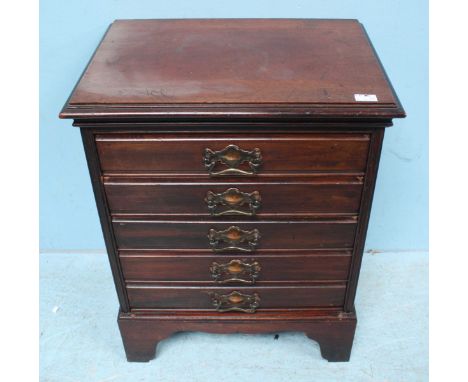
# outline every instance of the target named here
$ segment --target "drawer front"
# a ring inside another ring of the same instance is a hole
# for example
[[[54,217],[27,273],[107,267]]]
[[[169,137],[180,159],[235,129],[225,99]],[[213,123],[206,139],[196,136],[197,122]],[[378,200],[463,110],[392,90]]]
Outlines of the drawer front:
[[[345,285],[309,286],[279,287],[243,287],[238,289],[227,287],[176,287],[144,286],[129,284],[126,288],[131,308],[178,309],[227,310],[236,306],[242,309],[254,311],[264,309],[300,308],[321,307],[335,307],[343,305],[346,287]],[[239,292],[246,297],[244,299],[245,303],[239,303],[239,299],[229,302],[229,295],[235,292]]]
[[[111,212],[115,214],[124,213],[137,213],[172,215],[202,215],[209,216],[258,215],[262,216],[333,213],[354,214],[358,213],[362,188],[362,184],[359,177],[331,177],[323,179],[295,180],[288,182],[220,182],[210,183],[170,182],[153,179],[132,178],[128,179],[108,177],[104,181],[107,198]]]
[[[249,252],[259,249],[303,249],[326,248],[353,248],[356,220],[312,221],[260,221],[256,222],[214,221],[154,221],[114,219],[113,224],[117,244],[120,249],[151,249],[210,250],[214,252]]]
[[[202,134],[197,135],[169,134],[128,134],[100,134],[95,137],[101,166],[103,172],[184,173],[198,174],[247,175],[251,173],[262,174],[291,172],[304,173],[322,171],[344,172],[348,171],[365,172],[369,142],[369,134],[311,133],[286,137],[279,134],[269,134],[267,139],[265,136],[225,135],[219,138]]]
[[[315,254],[275,254],[250,256],[238,255],[207,255],[199,254],[183,255],[174,253],[161,255],[144,253],[145,252],[136,253],[121,251],[120,260],[124,277],[127,282],[211,282],[218,284],[228,284],[232,285],[253,284],[260,282],[279,281],[286,282],[331,280],[340,281],[346,281],[351,260],[351,254],[327,254],[323,255]]]

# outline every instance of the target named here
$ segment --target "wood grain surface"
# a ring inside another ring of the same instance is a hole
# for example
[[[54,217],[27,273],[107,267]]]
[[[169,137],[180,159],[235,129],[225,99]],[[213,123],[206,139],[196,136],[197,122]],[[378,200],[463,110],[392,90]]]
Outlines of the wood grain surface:
[[[258,228],[260,235],[258,249],[301,249],[305,250],[320,248],[351,248],[354,243],[354,236],[357,223],[355,219],[349,219],[322,221],[258,221],[254,222],[242,220],[238,221],[205,221],[169,220],[165,221],[120,219],[114,218],[113,226],[117,244],[120,249],[172,249],[185,250],[202,249],[211,250],[208,237],[209,230],[223,231],[232,226],[237,226],[243,230],[250,231]]]
[[[260,298],[260,305],[259,310],[263,308],[273,308],[277,309],[294,308],[327,307],[334,307],[343,305],[346,285],[342,284],[319,286],[310,286],[274,287],[228,287],[174,287],[134,284],[127,284],[127,291],[131,308],[173,309],[203,309],[215,311],[212,301],[213,293],[225,295],[237,290],[246,295],[258,294]]]
[[[189,173],[207,174],[208,170],[203,165],[204,150],[220,151],[232,144],[243,150],[250,151],[259,148],[262,158],[262,163],[258,171],[259,174],[289,172],[307,173],[321,171],[348,171],[361,172],[365,171],[369,142],[369,134],[339,134],[335,133],[294,135],[289,137],[282,135],[267,135],[248,136],[228,134],[222,137],[199,133],[194,133],[189,136],[170,134],[100,134],[95,137],[100,159],[101,167],[104,172]],[[217,163],[216,170],[226,169],[225,165]],[[243,163],[239,168],[248,169],[247,164]]]
[[[355,104],[354,93],[368,93],[377,94],[379,104],[395,104],[396,100],[389,88],[387,81],[358,20],[325,20],[223,19],[213,20],[118,20],[113,23],[70,100],[70,105],[91,104],[256,103]]]
[[[347,280],[351,258],[351,254],[344,251],[337,251],[330,253],[324,251],[301,254],[284,252],[285,253],[239,254],[223,254],[213,255],[195,251],[189,254],[152,252],[148,251],[120,251],[120,259],[123,274],[127,282],[183,282],[187,283],[214,282],[209,267],[215,262],[219,264],[225,264],[235,259],[248,263],[258,262],[260,269],[256,283],[276,282],[321,281],[326,280],[343,281]],[[234,282],[233,285],[243,285],[238,282]]]
[[[210,211],[206,200],[209,193],[221,194],[229,189],[234,188],[241,192],[249,194],[257,192],[260,199],[260,207],[255,210],[256,218],[283,216],[308,216],[316,214],[357,214],[359,210],[362,188],[362,176],[314,176],[316,177],[290,179],[278,178],[260,182],[239,182],[222,182],[214,180],[201,182],[193,178],[177,179],[144,178],[140,177],[105,177],[104,185],[111,214],[150,214],[166,216],[172,215],[201,216],[210,217]],[[231,210],[239,211],[245,213],[253,213],[248,204],[236,207],[218,203],[214,212],[221,213]]]

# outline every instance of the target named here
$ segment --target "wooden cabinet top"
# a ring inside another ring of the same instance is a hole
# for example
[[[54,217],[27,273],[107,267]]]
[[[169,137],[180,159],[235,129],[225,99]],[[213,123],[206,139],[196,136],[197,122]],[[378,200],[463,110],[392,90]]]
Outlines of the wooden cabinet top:
[[[61,118],[145,118],[149,119],[246,118],[365,118],[388,119],[404,116],[404,112],[393,90],[361,24],[356,20],[282,19],[189,19],[183,20],[118,20],[111,24],[85,71],[60,114]]]

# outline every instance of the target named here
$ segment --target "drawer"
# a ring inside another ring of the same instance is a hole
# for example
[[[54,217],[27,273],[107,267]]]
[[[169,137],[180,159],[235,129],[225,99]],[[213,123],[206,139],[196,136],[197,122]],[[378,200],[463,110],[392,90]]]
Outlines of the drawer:
[[[133,177],[105,177],[104,184],[111,213],[178,215],[203,215],[207,216],[254,215],[264,216],[273,215],[302,215],[330,213],[356,214],[359,210],[362,187],[362,177],[356,176],[321,176],[294,179],[287,182],[281,179],[255,182],[242,181],[232,182],[190,182],[187,178],[183,180]]]
[[[270,287],[242,287],[237,289],[229,287],[174,287],[128,284],[127,293],[131,308],[176,309],[217,310],[216,305],[221,310],[227,310],[235,307],[243,309],[272,309],[295,308],[326,307],[335,307],[342,306],[344,302],[346,284],[318,286]],[[240,292],[240,297],[234,292]]]
[[[198,253],[187,255],[172,253],[163,255],[141,251],[120,251],[120,262],[124,277],[127,282],[211,282],[218,284],[233,284],[237,285],[267,282],[288,282],[329,280],[342,281],[347,280],[352,255],[343,252],[323,254],[315,253],[302,254],[286,253],[277,254],[273,253],[247,256],[241,254],[209,255]]]
[[[224,135],[220,137],[206,134],[193,134],[189,135],[177,134],[133,134],[129,133],[115,134],[96,134],[96,143],[103,172],[157,173],[237,175],[286,173],[335,172],[365,172],[370,135],[355,133],[315,133],[287,135],[273,134],[258,136],[246,134],[241,135]]]
[[[120,249],[156,249],[205,250],[235,252],[247,252],[259,249],[299,249],[330,248],[349,248],[353,247],[356,224],[355,219],[304,221],[258,221],[254,222],[238,221],[167,221],[118,219],[114,218],[113,225],[117,244]]]

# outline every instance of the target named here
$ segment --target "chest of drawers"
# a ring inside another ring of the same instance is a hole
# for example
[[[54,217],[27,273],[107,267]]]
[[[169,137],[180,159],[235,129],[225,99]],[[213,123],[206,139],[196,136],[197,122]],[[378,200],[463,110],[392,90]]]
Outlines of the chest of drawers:
[[[80,127],[104,237],[120,305],[118,321],[128,361],[147,361],[154,357],[156,344],[177,331],[203,331],[215,333],[301,331],[320,344],[322,356],[330,361],[347,361],[350,355],[356,324],[354,301],[385,127],[391,126],[393,118],[405,115],[361,26],[356,20],[152,20],[114,21],[59,116],[74,119],[74,125]]]

